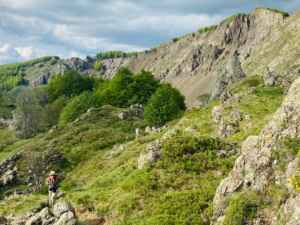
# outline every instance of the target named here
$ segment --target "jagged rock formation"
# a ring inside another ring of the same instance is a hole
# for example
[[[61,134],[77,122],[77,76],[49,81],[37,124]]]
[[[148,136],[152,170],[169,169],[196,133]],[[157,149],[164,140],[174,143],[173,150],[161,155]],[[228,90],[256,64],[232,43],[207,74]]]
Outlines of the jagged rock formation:
[[[273,157],[275,150],[281,151],[278,146],[279,142],[285,138],[300,138],[300,79],[297,79],[291,87],[282,105],[274,115],[272,119],[268,124],[261,132],[258,136],[250,136],[243,142],[242,147],[241,154],[236,161],[233,169],[227,178],[222,181],[217,190],[214,200],[214,213],[217,220],[222,221],[226,204],[226,200],[232,193],[244,190],[249,190],[261,192],[265,191],[267,186],[275,182],[279,185],[285,186],[290,191],[290,197],[282,206],[282,210],[285,220],[282,224],[299,224],[299,220],[300,215],[299,208],[299,194],[293,191],[289,181],[290,177],[298,170],[297,161],[299,159],[289,158],[289,164],[283,173],[276,168],[277,161]],[[275,213],[272,224],[276,224],[278,220]]]

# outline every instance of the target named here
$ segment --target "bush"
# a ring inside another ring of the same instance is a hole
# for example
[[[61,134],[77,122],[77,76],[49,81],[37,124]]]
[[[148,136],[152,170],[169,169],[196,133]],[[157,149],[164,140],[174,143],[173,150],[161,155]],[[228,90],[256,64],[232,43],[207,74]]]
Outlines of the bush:
[[[67,101],[64,97],[63,97],[56,99],[54,102],[50,103],[49,104],[45,106],[46,118],[46,122],[48,127],[50,127],[57,124],[59,120],[60,114],[65,106]]]
[[[167,168],[169,170],[178,170],[193,171],[197,173],[205,172],[211,169],[217,169],[220,171],[226,171],[232,167],[232,157],[228,157],[225,159],[217,155],[218,150],[224,150],[226,151],[235,147],[231,144],[225,143],[220,140],[216,138],[208,137],[205,136],[201,137],[187,136],[183,134],[179,134],[167,140],[163,145],[163,157],[161,162],[163,166],[163,168]]]
[[[107,104],[119,107],[127,107],[130,105],[140,103],[138,104],[143,104],[147,103],[149,99],[153,94],[156,90],[159,85],[159,83],[150,72],[143,71],[138,74],[135,77],[132,72],[126,68],[122,68],[114,77],[111,81],[107,82],[103,82],[99,87],[96,93],[99,103],[99,105]]]
[[[164,84],[158,88],[154,94],[150,99],[145,108],[145,120],[151,125],[160,126],[171,120],[178,118],[181,114],[186,108],[184,101],[184,98],[178,90],[172,87],[168,84]]]
[[[159,81],[155,79],[152,73],[148,72],[147,72],[143,70],[143,71],[135,76],[134,77],[133,83],[128,88],[132,91],[133,95],[129,101],[130,104],[137,104],[135,103],[142,104],[146,104],[150,98],[155,92],[156,90],[159,86]]]
[[[252,218],[256,215],[258,205],[259,205],[260,200],[257,194],[253,192],[242,192],[236,194],[231,198],[228,206],[225,212],[225,216],[224,225],[241,225],[246,224],[247,220],[251,219]]]
[[[80,95],[73,98],[66,106],[63,110],[60,116],[59,123],[62,126],[68,123],[73,121],[77,118],[82,114],[86,112],[89,108],[93,107],[96,103],[95,102],[95,97],[89,92],[85,92]]]
[[[101,71],[102,67],[103,69],[103,65],[102,61],[98,60],[99,61],[96,61],[94,65],[94,69],[97,71]]]
[[[58,98],[62,96],[71,97],[75,96],[83,92],[84,91],[93,90],[94,80],[88,77],[84,77],[79,74],[78,72],[74,71],[67,71],[62,75],[58,75],[52,78],[49,83],[48,88],[48,92],[50,101],[53,101]]]

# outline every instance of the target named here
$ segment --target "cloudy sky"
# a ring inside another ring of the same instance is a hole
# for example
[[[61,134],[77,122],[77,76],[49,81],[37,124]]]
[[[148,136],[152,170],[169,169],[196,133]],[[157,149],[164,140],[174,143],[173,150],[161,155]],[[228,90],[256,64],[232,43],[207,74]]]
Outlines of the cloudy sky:
[[[130,51],[142,50],[157,45],[174,37],[190,32],[195,31],[200,27],[217,23],[225,17],[238,12],[248,12],[257,7],[274,7],[291,12],[300,9],[300,0],[0,0],[0,64],[21,61],[45,55],[57,55],[63,57],[94,55],[99,51],[117,50]]]

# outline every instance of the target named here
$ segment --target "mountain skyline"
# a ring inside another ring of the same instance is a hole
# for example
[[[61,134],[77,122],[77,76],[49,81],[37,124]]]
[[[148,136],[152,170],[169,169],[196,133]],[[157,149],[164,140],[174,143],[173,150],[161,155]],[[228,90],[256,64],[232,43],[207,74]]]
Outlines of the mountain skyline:
[[[0,64],[11,63],[48,55],[56,55],[63,58],[70,57],[84,57],[88,55],[94,55],[100,51],[120,50],[125,51],[141,51],[169,40],[174,37],[195,31],[201,27],[216,24],[228,16],[240,12],[246,13],[257,7],[268,7],[277,8],[292,13],[300,7],[300,2],[295,0],[284,0],[275,2],[270,0],[254,1],[240,1],[232,0],[224,3],[220,0],[209,1],[205,0],[200,1],[188,0],[184,2],[176,0],[164,0],[157,3],[148,1],[120,0],[113,1],[81,0],[71,1],[45,0],[41,1],[35,0],[0,0]]]

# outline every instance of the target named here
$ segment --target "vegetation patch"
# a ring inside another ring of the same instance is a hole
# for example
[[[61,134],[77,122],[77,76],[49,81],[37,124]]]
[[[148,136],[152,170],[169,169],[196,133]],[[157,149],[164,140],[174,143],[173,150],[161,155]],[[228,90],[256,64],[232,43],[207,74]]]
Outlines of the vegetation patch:
[[[225,215],[224,225],[241,225],[245,224],[255,217],[258,208],[261,200],[258,194],[253,192],[247,191],[245,192],[237,193],[232,196],[229,201],[228,207],[226,208]]]

